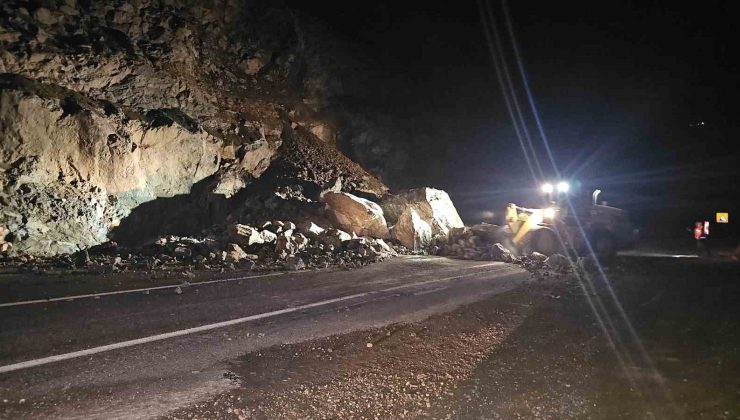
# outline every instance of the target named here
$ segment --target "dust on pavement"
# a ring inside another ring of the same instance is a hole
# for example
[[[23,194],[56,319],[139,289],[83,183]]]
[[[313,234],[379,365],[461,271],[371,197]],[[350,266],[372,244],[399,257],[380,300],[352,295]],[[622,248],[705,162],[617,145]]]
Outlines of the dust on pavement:
[[[168,416],[172,419],[207,418],[560,418],[740,418],[740,318],[735,303],[740,295],[740,265],[689,261],[635,261],[626,264],[622,261],[607,269],[607,278],[641,341],[633,340],[605,283],[594,280],[595,288],[587,293],[593,303],[598,296],[606,311],[599,314],[611,325],[610,336],[618,351],[610,347],[577,279],[541,281],[446,314],[436,315],[422,322],[336,336],[295,345],[285,345],[246,355],[232,366],[230,376],[241,387]],[[639,343],[645,347],[649,360],[641,356]]]

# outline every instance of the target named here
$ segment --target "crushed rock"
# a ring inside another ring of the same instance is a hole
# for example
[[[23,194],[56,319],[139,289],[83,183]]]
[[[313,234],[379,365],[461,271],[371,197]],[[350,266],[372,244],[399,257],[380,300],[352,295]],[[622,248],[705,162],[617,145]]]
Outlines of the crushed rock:
[[[357,268],[409,252],[402,246],[390,244],[381,239],[354,236],[334,228],[324,229],[313,223],[304,224],[305,230],[296,226],[292,221],[267,221],[259,227],[238,224],[225,226],[214,226],[199,236],[191,237],[169,235],[160,237],[146,245],[138,247],[125,247],[111,241],[71,254],[47,256],[20,255],[16,256],[0,255],[0,269],[14,269],[25,272],[43,273],[58,270],[102,273],[128,271],[158,271],[177,272],[186,269],[227,271],[225,270],[295,270],[325,268],[337,266],[347,269]],[[306,231],[311,237],[298,231]]]

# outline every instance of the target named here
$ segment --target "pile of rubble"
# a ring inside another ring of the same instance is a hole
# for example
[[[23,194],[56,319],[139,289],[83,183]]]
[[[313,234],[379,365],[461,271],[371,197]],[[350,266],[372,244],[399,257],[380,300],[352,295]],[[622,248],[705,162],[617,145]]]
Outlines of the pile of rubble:
[[[46,256],[1,252],[0,266],[42,271],[51,268],[122,271],[157,270],[227,269],[294,270],[335,266],[353,268],[383,260],[401,253],[426,252],[434,237],[445,238],[464,226],[448,195],[443,191],[430,188],[420,188],[374,201],[335,188],[323,191],[318,198],[324,207],[315,212],[315,218],[302,217],[299,223],[277,220],[261,223],[214,225],[204,230],[198,235],[171,235],[157,236],[150,243],[142,244],[107,242],[74,253]],[[166,232],[170,229],[164,226],[160,229]],[[303,209],[309,209],[304,202]]]
[[[506,227],[483,223],[471,227],[457,228],[451,230],[449,235],[445,237],[437,237],[432,247],[432,252],[438,255],[463,259],[508,262],[520,265],[539,279],[552,275],[557,275],[569,273],[574,269],[569,259],[565,255],[555,254],[549,256],[536,252],[518,256],[513,253],[510,246],[505,246],[510,240]],[[594,263],[592,259],[577,258],[575,269],[589,271],[594,271]]]
[[[481,224],[470,227],[456,228],[451,230],[447,237],[441,237],[436,240],[432,250],[438,255],[449,256],[463,259],[480,260],[490,260],[508,262],[513,262],[515,257],[509,249],[501,244],[507,242],[505,228],[496,225],[486,224]]]
[[[276,220],[263,223],[215,225],[194,236],[166,235],[140,246],[123,246],[111,241],[75,253],[44,257],[28,255],[9,256],[8,250],[13,245],[7,240],[8,230],[0,224],[0,266],[42,272],[55,268],[103,272],[140,271],[190,272],[194,270],[295,270],[325,268],[335,266],[352,269],[407,253],[429,253],[463,259],[494,261],[518,264],[540,278],[555,274],[563,274],[574,270],[568,258],[557,254],[549,257],[535,252],[524,256],[516,256],[508,245],[510,236],[505,227],[487,224],[465,227],[449,197],[444,191],[427,188],[421,188],[385,198],[378,203],[346,192],[327,190],[322,193],[320,199],[324,206],[318,220],[325,228],[307,219],[298,223]]]
[[[274,221],[265,223],[259,228],[238,224],[229,226],[224,235],[228,249],[226,254],[228,259],[236,263],[246,260],[255,261],[268,268],[284,268],[290,270],[296,270],[306,268],[326,268],[333,264],[347,268],[353,268],[380,261],[397,255],[398,251],[389,245],[382,239],[359,236],[334,228],[323,228],[310,221],[302,222],[297,225],[291,222]],[[400,253],[405,249],[399,248]]]
[[[137,248],[122,247],[114,242],[108,242],[77,253],[45,257],[22,256],[0,260],[0,265],[12,266],[33,271],[43,271],[53,268],[115,272],[124,271],[189,271],[193,269],[204,270],[296,270],[337,266],[350,269],[381,261],[408,251],[402,246],[393,247],[381,239],[359,237],[335,228],[323,228],[311,222],[305,222],[298,225],[292,222],[272,221],[257,227],[240,224],[214,227],[199,237],[164,236],[149,244]]]

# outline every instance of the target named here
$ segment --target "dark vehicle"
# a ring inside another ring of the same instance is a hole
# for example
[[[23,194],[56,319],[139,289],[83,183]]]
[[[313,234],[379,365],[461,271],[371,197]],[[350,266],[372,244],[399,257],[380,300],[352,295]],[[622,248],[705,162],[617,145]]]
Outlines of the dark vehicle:
[[[598,203],[599,190],[594,190],[590,201],[567,197],[567,184],[561,182],[558,186],[559,194],[552,200],[554,188],[549,184],[543,185],[543,192],[548,195],[549,207],[533,209],[520,207],[512,203],[506,209],[506,222],[512,235],[511,242],[520,253],[538,252],[547,255],[572,251],[581,254],[589,254],[589,245],[596,255],[610,257],[619,250],[633,248],[639,232],[630,222],[625,210]]]

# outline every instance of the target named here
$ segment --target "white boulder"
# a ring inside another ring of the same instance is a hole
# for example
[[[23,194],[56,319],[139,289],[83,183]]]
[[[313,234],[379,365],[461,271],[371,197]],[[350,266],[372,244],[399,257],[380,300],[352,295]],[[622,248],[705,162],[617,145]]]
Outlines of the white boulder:
[[[397,240],[406,247],[413,250],[418,250],[424,247],[430,243],[432,238],[432,227],[419,214],[413,207],[408,207],[400,216],[397,222],[390,230],[392,237]]]
[[[413,209],[418,217],[431,227],[432,235],[448,236],[453,228],[464,228],[464,224],[446,191],[425,187],[407,191],[384,200],[380,205],[389,224],[399,223],[408,209]],[[410,215],[405,214],[408,223]]]

